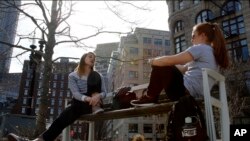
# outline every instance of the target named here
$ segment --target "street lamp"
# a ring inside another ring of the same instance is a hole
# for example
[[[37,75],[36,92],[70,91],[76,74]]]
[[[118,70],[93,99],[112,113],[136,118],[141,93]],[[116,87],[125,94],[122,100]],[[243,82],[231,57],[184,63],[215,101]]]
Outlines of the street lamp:
[[[27,101],[28,101],[28,108],[26,109],[26,113],[27,115],[31,115],[32,113],[32,109],[34,106],[34,90],[36,75],[36,71],[37,67],[40,63],[42,58],[42,55],[39,53],[35,52],[36,47],[37,46],[33,44],[31,45],[30,46],[31,50],[32,49],[31,53],[29,57],[30,59],[29,66],[29,70],[31,70],[32,71],[31,78],[29,94],[29,97]],[[44,44],[47,43],[43,40],[41,40],[37,43],[39,43],[39,51],[42,52],[43,52]]]

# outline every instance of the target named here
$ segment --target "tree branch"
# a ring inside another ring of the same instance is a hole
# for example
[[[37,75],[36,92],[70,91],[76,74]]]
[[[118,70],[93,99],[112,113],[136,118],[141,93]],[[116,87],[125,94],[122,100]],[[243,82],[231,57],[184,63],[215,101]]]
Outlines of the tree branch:
[[[42,31],[43,30],[37,22],[37,19],[36,19],[32,16],[20,8],[16,5],[11,3],[12,2],[6,1],[6,2],[10,3],[8,4],[22,13],[26,16],[30,18],[31,20],[37,27],[38,28]],[[47,34],[46,32],[45,34]]]
[[[56,42],[55,46],[56,45],[63,43],[73,43],[80,42],[80,41],[88,39],[96,36],[100,34],[106,33],[113,34],[128,34],[132,32],[133,31],[124,33],[123,32],[111,31],[98,31],[98,32],[89,36],[82,38],[74,40],[67,40]]]
[[[2,44],[6,45],[10,47],[13,47],[21,49],[28,51],[34,52],[40,54],[38,55],[44,56],[44,53],[40,51],[33,50],[19,45],[15,45],[10,43],[5,43],[7,42],[0,41],[0,44]]]
[[[42,12],[43,16],[45,20],[45,23],[48,24],[49,22],[48,18],[45,11],[44,7],[47,7],[44,5],[43,4],[41,1],[42,0],[35,0],[35,1],[40,8]]]

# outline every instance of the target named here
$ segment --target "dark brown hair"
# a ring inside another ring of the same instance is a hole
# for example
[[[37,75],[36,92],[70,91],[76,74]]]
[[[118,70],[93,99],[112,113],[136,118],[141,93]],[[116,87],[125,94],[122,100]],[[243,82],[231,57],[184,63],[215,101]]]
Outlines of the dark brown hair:
[[[204,22],[206,23],[202,23],[198,24],[194,27],[196,32],[200,35],[200,34],[204,33],[207,37],[209,43],[210,43],[214,50],[214,54],[217,64],[221,67],[219,68],[225,69],[229,66],[229,62],[228,53],[226,47],[226,43],[222,32],[218,24],[216,23],[210,23]]]
[[[78,74],[83,74],[85,71],[85,64],[86,66],[85,57],[86,59],[87,55],[92,54],[96,57],[96,56],[93,52],[90,52],[83,54],[78,65],[75,69],[75,72],[76,70]],[[92,66],[91,69],[93,72],[93,67],[95,66]]]

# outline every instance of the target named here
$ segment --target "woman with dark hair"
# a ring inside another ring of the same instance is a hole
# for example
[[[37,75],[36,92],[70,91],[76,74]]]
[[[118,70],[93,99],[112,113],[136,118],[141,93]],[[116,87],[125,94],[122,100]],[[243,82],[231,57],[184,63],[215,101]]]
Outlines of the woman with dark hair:
[[[91,52],[85,54],[81,57],[80,61],[77,67],[74,71],[69,74],[68,81],[69,88],[73,95],[73,97],[71,105],[67,107],[51,125],[48,130],[47,130],[34,140],[32,141],[52,141],[62,132],[64,128],[71,124],[81,116],[85,114],[90,114],[91,112],[94,114],[104,111],[100,106],[103,98],[105,98],[106,94],[105,83],[104,85],[103,77],[97,72],[93,70],[94,65],[95,61],[95,54]],[[27,140],[17,136],[18,135],[10,134],[8,136],[9,141],[18,141]]]
[[[227,51],[225,45],[225,41],[221,30],[218,24],[208,23],[201,23],[194,26],[193,28],[191,41],[193,45],[184,51],[180,53],[173,55],[164,56],[155,58],[149,60],[149,62],[152,66],[152,70],[149,85],[147,89],[147,94],[143,95],[139,100],[135,100],[131,101],[131,104],[137,106],[148,106],[153,104],[157,102],[160,92],[164,89],[168,97],[172,100],[178,100],[182,96],[189,94],[195,97],[202,97],[203,95],[202,68],[209,68],[214,70],[225,69],[229,66],[229,61]],[[210,81],[209,83],[211,84],[214,82]]]

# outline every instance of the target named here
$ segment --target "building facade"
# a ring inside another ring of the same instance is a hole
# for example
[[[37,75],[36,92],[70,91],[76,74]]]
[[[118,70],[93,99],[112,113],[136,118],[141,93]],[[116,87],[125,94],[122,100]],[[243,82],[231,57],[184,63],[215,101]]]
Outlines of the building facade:
[[[120,87],[123,86],[135,86],[141,84],[148,83],[149,81],[150,74],[151,70],[151,67],[148,62],[148,59],[151,58],[158,56],[162,56],[170,53],[170,34],[168,31],[164,31],[142,28],[136,28],[133,34],[128,35],[124,37],[121,37],[120,43],[118,51],[120,53],[119,58],[119,63],[117,67],[117,70],[115,78],[115,89]]]
[[[106,83],[105,83],[107,91],[110,92],[109,86],[108,86],[110,82],[108,78],[108,74],[107,74],[110,61],[112,53],[112,52],[117,50],[119,43],[117,42],[112,42],[114,43],[109,43],[97,44],[97,46],[94,52],[96,55],[96,57],[95,70],[102,74],[105,82],[108,82]]]
[[[158,56],[162,56],[170,53],[170,32],[166,31],[142,28],[136,28],[134,33],[121,37],[119,45],[118,50],[112,53],[112,58],[108,69],[109,83],[109,88],[115,90],[120,87],[125,86],[134,86],[147,83],[149,82],[151,67],[148,63],[148,59]],[[164,137],[166,129],[165,122],[166,124],[166,114],[158,115],[140,117],[123,119],[111,120],[107,122],[107,138],[113,141],[128,141],[132,140],[133,135],[139,133],[143,134],[148,141],[157,141],[164,140]]]
[[[248,117],[248,121],[244,123],[250,123],[249,117],[249,113],[250,97],[250,76],[249,78],[250,70],[249,66],[250,40],[250,0],[192,0],[188,1],[184,0],[166,0],[169,12],[169,20],[168,18],[170,33],[171,51],[172,55],[183,51],[187,48],[192,45],[191,40],[192,28],[195,24],[199,23],[206,22],[218,23],[222,30],[226,41],[226,45],[228,52],[230,58],[232,63],[232,67],[223,73],[227,78],[226,80],[227,86],[230,87],[227,92],[229,96],[235,96],[233,102],[229,100],[229,109],[231,106],[230,117],[233,118],[239,116],[242,118]],[[238,110],[234,108],[239,106]],[[233,90],[234,86],[237,90]],[[234,122],[236,120],[231,120]]]
[[[48,102],[49,106],[47,113],[47,126],[49,126],[55,119],[65,108],[72,97],[72,95],[68,87],[68,74],[73,71],[76,67],[78,63],[70,60],[69,58],[61,57],[58,61],[54,63],[52,73],[50,84],[50,91],[48,95]],[[43,90],[42,85],[43,73],[43,63],[41,63],[35,72],[33,76],[33,71],[30,66],[30,61],[26,60],[24,62],[23,69],[21,77],[19,93],[18,100],[16,104],[12,110],[12,114],[25,115],[32,116],[36,116],[40,102],[40,96]],[[72,138],[76,139],[80,138],[81,139],[87,139],[88,129],[88,123],[76,121],[71,127]]]
[[[4,6],[5,1],[0,1],[0,5],[2,6],[0,12],[0,41],[3,41],[12,44],[14,44],[16,34],[16,30],[18,22],[19,12],[13,8],[3,8]],[[9,72],[10,65],[13,48],[11,48],[8,46],[1,44],[0,45],[0,81],[1,79],[2,74],[4,74]],[[21,0],[15,0],[16,5],[20,5],[21,4]]]

